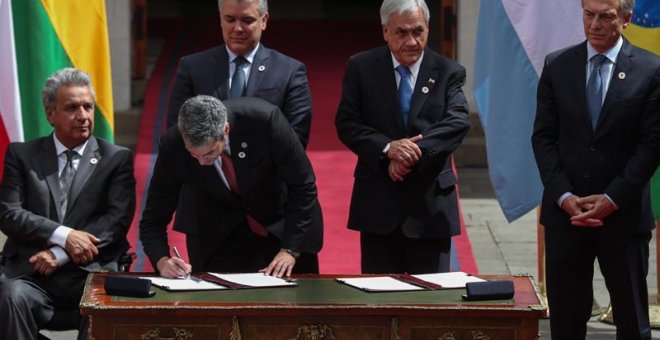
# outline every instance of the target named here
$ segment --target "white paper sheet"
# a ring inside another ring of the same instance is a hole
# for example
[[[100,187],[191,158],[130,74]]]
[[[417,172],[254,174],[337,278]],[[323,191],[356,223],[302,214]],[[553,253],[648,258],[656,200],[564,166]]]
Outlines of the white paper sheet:
[[[376,277],[352,278],[336,278],[337,281],[344,283],[362,290],[375,292],[379,291],[383,292],[390,291],[409,291],[424,290],[424,288],[409,284],[398,280],[388,276],[380,276]]]
[[[295,281],[275,277],[266,275],[262,273],[247,273],[231,274],[209,273],[221,279],[239,284],[248,286],[253,287],[275,287],[294,286],[296,285]]]
[[[141,277],[141,278],[150,280],[153,285],[157,286],[170,291],[187,291],[210,290],[219,290],[226,289],[228,288],[214,283],[201,280],[188,278],[184,279],[172,279],[160,277]]]
[[[465,288],[467,282],[482,282],[486,280],[472,276],[464,272],[448,272],[444,273],[439,273],[425,274],[411,275],[422,280],[434,283],[443,286],[441,287],[447,289],[458,288]]]

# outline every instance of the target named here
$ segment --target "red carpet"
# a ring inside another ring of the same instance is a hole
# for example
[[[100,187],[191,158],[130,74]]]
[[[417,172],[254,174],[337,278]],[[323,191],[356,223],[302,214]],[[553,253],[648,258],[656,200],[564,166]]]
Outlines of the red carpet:
[[[313,98],[313,119],[308,154],[316,172],[319,197],[323,209],[325,228],[324,248],[319,255],[322,273],[360,273],[359,234],[346,228],[356,157],[341,144],[336,134],[334,119],[341,92],[341,83],[346,60],[356,52],[382,44],[382,38],[379,24],[353,21],[340,22],[296,21],[271,21],[263,38],[266,46],[282,51],[306,64]],[[168,22],[150,26],[151,36],[164,33],[165,43],[148,84],[140,129],[136,160],[136,177],[138,184],[138,212],[142,210],[149,178],[157,152],[157,139],[164,129],[168,90],[172,83],[178,57],[219,44],[219,35],[217,23],[188,23],[181,26],[196,34],[186,34],[177,29],[176,23]],[[466,230],[462,225],[463,235],[454,238],[452,269],[473,273],[478,273]],[[137,239],[138,213],[136,215],[129,237],[139,258],[132,270],[139,271],[152,270]],[[181,234],[170,231],[170,242],[186,256],[184,239]],[[201,38],[198,32],[213,32],[211,36]],[[296,39],[285,39],[294,31]]]

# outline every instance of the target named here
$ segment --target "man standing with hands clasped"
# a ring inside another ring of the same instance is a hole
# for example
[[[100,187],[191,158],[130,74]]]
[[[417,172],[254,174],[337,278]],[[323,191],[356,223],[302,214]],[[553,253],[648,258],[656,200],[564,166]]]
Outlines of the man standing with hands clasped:
[[[586,323],[591,317],[594,262],[597,258],[610,295],[618,339],[651,339],[646,278],[648,271],[649,243],[654,223],[650,206],[649,180],[660,163],[660,57],[630,44],[621,34],[631,20],[635,0],[583,0],[583,18],[586,41],[548,55],[538,86],[537,109],[532,142],[544,189],[540,220],[545,227],[547,285],[552,339],[585,339]]]
[[[361,232],[362,273],[428,273],[449,270],[449,254],[452,236],[460,233],[460,225],[456,187],[457,179],[452,170],[452,153],[458,146],[470,127],[467,105],[462,89],[465,82],[465,69],[458,64],[426,48],[429,26],[429,9],[423,0],[384,0],[380,12],[383,36],[387,45],[354,55],[349,59],[343,82],[342,95],[336,118],[336,125],[339,137],[358,157],[348,224],[349,228]]]

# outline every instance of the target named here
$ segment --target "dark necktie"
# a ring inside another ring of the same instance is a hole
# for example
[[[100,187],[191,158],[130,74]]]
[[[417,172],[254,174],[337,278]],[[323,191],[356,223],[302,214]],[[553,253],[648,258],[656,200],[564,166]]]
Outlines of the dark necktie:
[[[409,80],[410,71],[408,67],[400,65],[396,68],[401,78],[399,85],[399,97],[401,106],[403,122],[405,127],[407,124],[408,116],[412,94],[413,90]]]
[[[603,92],[602,79],[600,69],[606,59],[605,55],[597,54],[592,59],[593,66],[587,85],[587,107],[592,127],[595,130],[602,107],[602,98]]]
[[[60,192],[61,195],[60,200],[61,205],[60,208],[60,215],[63,220],[67,209],[70,188],[72,183],[75,176],[76,171],[73,165],[74,156],[78,154],[72,150],[67,150],[63,152],[66,156],[66,163],[61,173],[59,178]]]
[[[235,169],[233,165],[233,161],[229,155],[223,152],[221,155],[222,162],[221,167],[227,181],[229,187],[235,194],[239,195],[239,193],[236,176]],[[257,221],[249,214],[246,214],[246,218],[251,231],[260,236],[265,237],[268,235],[268,231]]]
[[[246,85],[245,73],[243,69],[243,65],[248,62],[243,56],[239,56],[232,61],[235,63],[235,69],[232,77],[232,81],[230,91],[230,98],[238,98],[243,96]]]

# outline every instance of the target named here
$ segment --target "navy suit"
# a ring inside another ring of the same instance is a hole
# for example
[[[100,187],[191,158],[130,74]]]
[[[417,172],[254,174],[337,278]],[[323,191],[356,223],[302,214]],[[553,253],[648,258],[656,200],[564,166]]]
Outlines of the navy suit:
[[[654,224],[650,204],[649,180],[660,163],[660,58],[647,51],[633,46],[626,39],[617,57],[610,85],[595,129],[591,126],[586,107],[586,73],[587,51],[586,42],[553,53],[548,56],[538,86],[537,109],[532,140],[536,159],[544,187],[540,221],[545,227],[547,280],[553,339],[583,339],[586,333],[586,323],[590,316],[592,301],[593,260],[597,257],[610,294],[618,335],[627,339],[650,338],[646,277],[648,270],[648,244]],[[559,198],[567,191],[581,197],[597,194],[607,194],[619,208],[604,219],[602,228],[579,228],[571,225],[570,217],[558,204]]]
[[[348,224],[349,229],[377,235],[401,234],[412,242],[410,249],[414,249],[422,242],[449,245],[450,236],[460,234],[460,224],[456,186],[457,180],[452,168],[452,152],[458,147],[470,126],[467,104],[461,88],[465,82],[465,68],[427,48],[424,53],[411,101],[408,121],[404,124],[399,103],[391,53],[386,45],[355,55],[349,59],[343,83],[342,95],[336,118],[337,131],[342,142],[358,156]],[[388,174],[388,159],[382,152],[388,142],[414,136],[422,133],[423,139],[417,143],[422,151],[422,157],[402,183],[392,181]],[[363,271],[370,272],[388,271],[393,272],[435,272],[449,268],[437,268],[437,256],[410,259],[410,266],[400,267],[382,263],[388,254],[368,254],[362,248],[362,261]]]
[[[312,114],[312,100],[304,64],[296,60],[260,44],[255,54],[245,93],[245,97],[258,97],[278,106],[297,135],[304,148],[308,144]],[[186,56],[180,60],[175,81],[169,96],[167,123],[168,128],[176,125],[180,107],[188,99],[197,95],[211,95],[223,101],[229,98],[229,56],[225,44],[205,51]],[[187,234],[188,252],[190,261],[193,267],[201,266],[196,228],[193,223],[194,217],[189,215],[194,208],[190,206],[189,188],[184,185],[173,229]]]
[[[0,278],[0,311],[3,316],[0,320],[0,338],[13,339],[22,338],[21,333],[10,333],[26,326],[32,331],[44,327],[53,315],[53,308],[77,309],[87,272],[100,269],[117,270],[117,259],[130,248],[126,237],[135,210],[135,185],[132,154],[128,149],[113,145],[95,137],[90,138],[80,161],[72,186],[65,216],[60,216],[60,189],[58,179],[58,163],[55,145],[52,135],[23,143],[11,143],[6,152],[3,178],[0,187],[0,228],[8,237],[3,250],[5,261],[5,277]],[[44,276],[36,273],[28,261],[31,256],[40,251],[51,248],[47,241],[60,224],[92,234],[102,240],[97,246],[99,253],[90,263],[82,268],[70,261],[50,275]],[[10,288],[18,278],[34,286],[35,292],[30,294],[36,299],[43,297],[42,305],[30,307],[41,312],[17,317],[15,308],[9,311]],[[21,324],[19,326],[9,326],[9,322]]]
[[[239,190],[238,195],[228,189],[223,182],[215,166],[202,166],[185,149],[182,137],[176,127],[172,127],[162,136],[160,151],[155,165],[145,208],[140,225],[140,237],[146,253],[154,266],[160,258],[170,254],[167,240],[166,227],[177,207],[181,187],[186,184],[190,189],[192,216],[200,242],[201,267],[193,270],[224,272],[250,272],[265,268],[280,248],[304,252],[294,268],[294,272],[311,271],[301,266],[305,256],[317,253],[321,249],[323,237],[323,223],[315,183],[315,175],[303,148],[294,132],[277,107],[257,98],[240,98],[225,101],[230,127],[229,142]],[[268,238],[260,237],[250,232],[246,219],[248,213],[271,233]],[[310,270],[318,272],[318,265]]]
[[[246,88],[245,97],[256,97],[261,98],[279,107],[289,123],[293,128],[304,146],[308,144],[312,114],[312,106],[311,95],[307,78],[305,65],[294,59],[266,47],[260,44],[254,58]],[[208,95],[213,96],[223,101],[229,98],[229,58],[225,44],[211,49],[184,57],[180,61],[175,81],[170,93],[167,118],[167,128],[176,124],[180,107],[187,99],[199,95]]]

